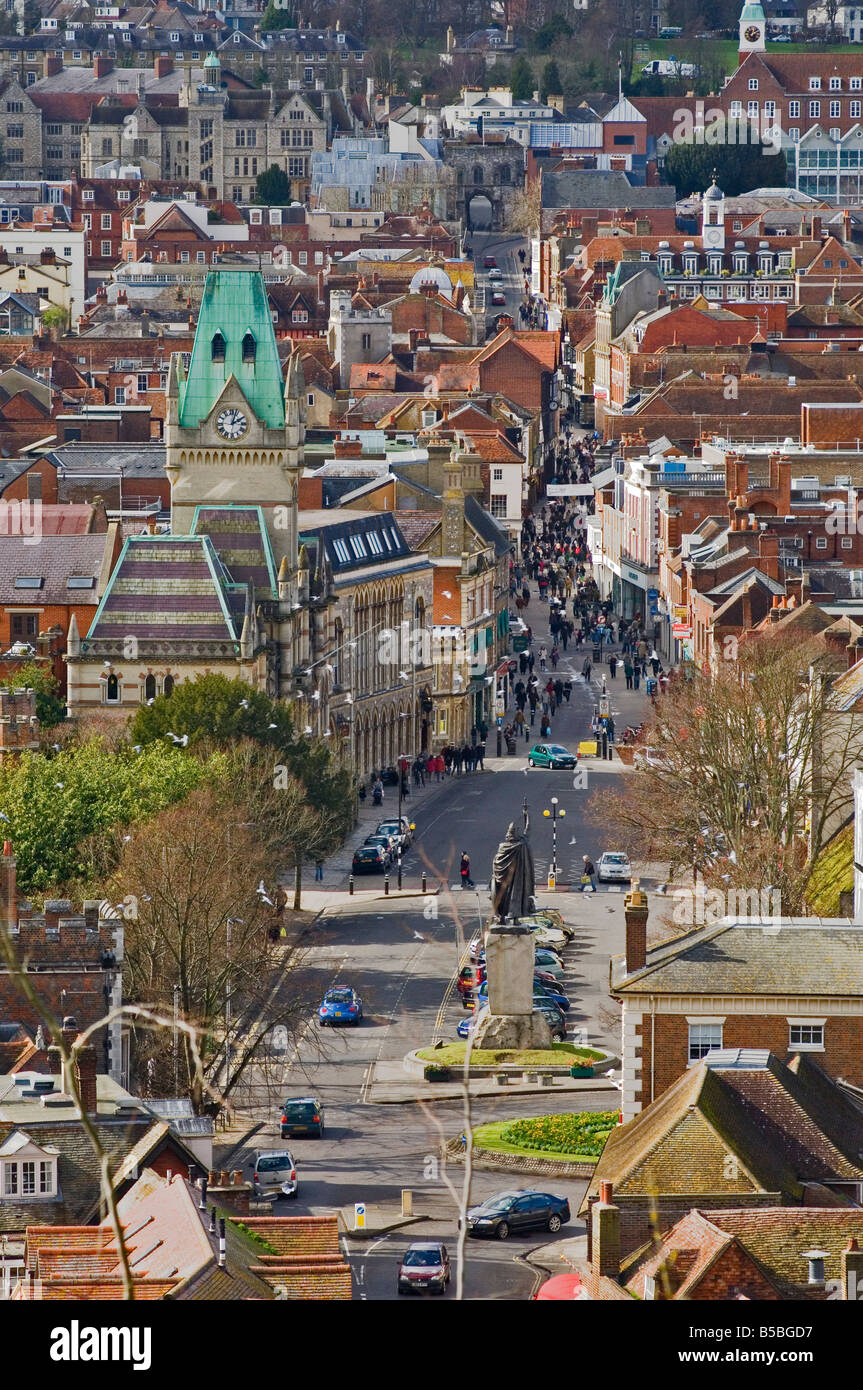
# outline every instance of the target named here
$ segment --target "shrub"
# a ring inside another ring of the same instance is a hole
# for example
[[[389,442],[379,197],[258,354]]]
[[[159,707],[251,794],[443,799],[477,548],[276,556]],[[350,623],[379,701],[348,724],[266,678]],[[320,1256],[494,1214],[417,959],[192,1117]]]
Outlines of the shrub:
[[[449,1078],[449,1068],[435,1064],[429,1064],[424,1067],[424,1079],[429,1082],[434,1082],[447,1081]]]

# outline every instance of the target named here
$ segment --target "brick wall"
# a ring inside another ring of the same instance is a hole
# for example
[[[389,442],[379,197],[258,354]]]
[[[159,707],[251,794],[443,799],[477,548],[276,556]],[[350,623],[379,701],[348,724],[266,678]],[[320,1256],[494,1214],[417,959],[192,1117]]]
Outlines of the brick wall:
[[[688,1068],[688,1026],[685,1016],[657,1013],[653,1022],[648,1016],[640,1027],[642,1064],[641,1079],[643,1107],[662,1093]],[[818,1064],[833,1077],[841,1077],[857,1086],[863,1085],[863,1031],[860,1015],[848,1017],[828,1017],[825,1026],[825,1051],[814,1054]],[[723,1047],[767,1049],[783,1061],[794,1054],[789,1048],[789,1027],[786,1015],[728,1015],[723,1026]],[[789,1012],[793,1017],[807,1017],[813,1014],[813,1004],[802,998]],[[652,1026],[655,1063],[652,1076],[651,1030]],[[696,1016],[698,1008],[692,1008],[692,1017]]]

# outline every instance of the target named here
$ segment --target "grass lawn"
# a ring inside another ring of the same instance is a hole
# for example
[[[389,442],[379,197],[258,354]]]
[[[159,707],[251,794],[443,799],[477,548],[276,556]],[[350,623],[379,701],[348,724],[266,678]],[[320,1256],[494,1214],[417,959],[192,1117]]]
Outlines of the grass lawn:
[[[530,1158],[546,1158],[556,1161],[595,1163],[597,1159],[597,1153],[565,1152],[524,1147],[508,1141],[502,1135],[513,1122],[505,1120],[484,1125],[474,1130],[474,1146],[480,1149],[493,1151],[498,1153]]]
[[[492,1066],[507,1063],[516,1063],[525,1067],[573,1064],[577,1062],[586,1064],[603,1059],[603,1054],[589,1049],[579,1048],[567,1043],[553,1043],[551,1050],[527,1050],[523,1051],[471,1049],[471,1063],[478,1066]],[[418,1058],[423,1061],[452,1067],[464,1064],[466,1042],[454,1042],[439,1048],[425,1048],[417,1053]]]

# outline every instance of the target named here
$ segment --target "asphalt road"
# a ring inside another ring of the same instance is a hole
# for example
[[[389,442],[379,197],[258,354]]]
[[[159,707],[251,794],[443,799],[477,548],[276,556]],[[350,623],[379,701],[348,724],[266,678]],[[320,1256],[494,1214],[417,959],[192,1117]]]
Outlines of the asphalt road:
[[[605,794],[624,785],[626,774],[592,764],[586,788],[570,773],[525,768],[526,753],[538,734],[536,727],[509,767],[449,779],[413,808],[404,807],[417,824],[416,841],[404,861],[404,886],[419,886],[422,870],[440,891],[432,898],[356,902],[316,919],[306,973],[310,999],[319,998],[335,982],[353,985],[363,998],[365,1018],[358,1029],[319,1030],[312,1015],[293,1052],[278,1060],[275,1086],[255,1085],[237,1104],[265,1121],[255,1148],[279,1147],[277,1103],[287,1095],[317,1094],[325,1106],[326,1132],[324,1140],[290,1140],[300,1179],[299,1198],[285,1207],[290,1212],[320,1214],[358,1202],[397,1205],[405,1187],[414,1192],[414,1209],[430,1219],[373,1241],[346,1240],[358,1299],[395,1299],[398,1258],[411,1240],[438,1236],[455,1245],[457,1208],[440,1163],[441,1144],[465,1128],[461,1102],[369,1104],[365,1086],[373,1063],[396,1060],[433,1038],[454,1039],[463,1008],[451,986],[466,943],[478,929],[489,898],[456,887],[460,852],[467,848],[477,884],[488,881],[494,852],[512,819],[521,824],[522,804],[527,801],[538,884],[546,878],[552,851],[552,826],[542,815],[554,794],[567,817],[558,823],[558,882],[579,883],[583,853],[595,860],[604,849],[627,848],[610,840],[603,805]],[[587,1042],[616,1046],[611,1018],[603,1021],[609,953],[622,948],[621,897],[595,898],[580,919],[579,897],[562,898],[578,928],[565,956],[570,1031],[587,1029]],[[537,1277],[522,1257],[547,1241],[543,1233],[530,1233],[505,1242],[470,1240],[467,1247],[465,1296],[472,1299],[526,1299],[532,1294]],[[557,671],[573,678],[573,694],[553,720],[553,739],[574,749],[588,733],[598,689],[580,678],[583,653],[568,649]],[[473,1102],[472,1124],[573,1109],[573,1096],[551,1091],[538,1097],[505,1093]],[[488,1171],[474,1173],[470,1202],[529,1181]],[[616,1109],[619,1094],[611,1085],[608,1091],[580,1093],[577,1108]],[[574,1215],[585,1191],[585,1180],[552,1180],[551,1189],[568,1197]],[[541,642],[544,611],[535,599],[527,616]],[[449,1180],[461,1184],[463,1168],[453,1165]],[[575,1218],[564,1231],[575,1235],[581,1228]],[[612,688],[612,708],[624,697]],[[487,751],[494,754],[493,731]]]
[[[529,270],[529,248],[527,240],[522,235],[508,235],[494,231],[474,231],[471,235],[471,245],[470,254],[474,261],[478,282],[486,290],[486,317],[489,327],[498,315],[506,313],[513,315],[518,328],[518,308],[524,298],[523,287],[523,272],[518,257],[518,251],[523,248],[527,254],[525,264]],[[484,257],[489,254],[494,255],[499,269],[503,272],[503,281],[500,287],[506,296],[506,305],[492,305],[491,296],[493,288],[483,264]]]
[[[463,916],[460,897],[446,894],[439,899],[437,918],[425,917],[422,903],[371,903],[320,919],[309,969],[321,995],[334,982],[353,984],[363,998],[365,1017],[360,1028],[320,1030],[312,1019],[295,1052],[285,1058],[281,1068],[282,1095],[317,1095],[325,1106],[325,1138],[287,1140],[296,1160],[300,1183],[299,1197],[282,1208],[292,1214],[321,1214],[357,1201],[398,1203],[403,1188],[414,1191],[414,1209],[433,1218],[391,1235],[383,1242],[348,1241],[358,1296],[375,1299],[395,1298],[395,1265],[398,1254],[411,1240],[436,1236],[455,1242],[457,1207],[446,1186],[439,1159],[441,1142],[462,1132],[464,1118],[460,1102],[386,1105],[365,1103],[363,1085],[371,1062],[399,1058],[431,1037],[467,933],[474,929],[473,915]],[[535,1275],[516,1258],[545,1241],[540,1233],[513,1237],[509,1242],[471,1241],[468,1248],[466,1296],[480,1298],[529,1298]],[[572,1109],[573,1097],[550,1092],[546,1097],[506,1095],[474,1101],[473,1124]],[[262,1090],[239,1097],[240,1108],[258,1113],[267,1122],[252,1148],[284,1147],[277,1129],[276,1094]],[[521,1182],[506,1175],[479,1171],[472,1180],[472,1203]],[[567,1196],[575,1213],[584,1193],[584,1180],[554,1180],[553,1190]],[[579,1096],[579,1109],[616,1108],[616,1090]],[[456,995],[443,1012],[443,1037],[453,1039],[462,1010]],[[451,1181],[461,1183],[463,1169],[450,1168]],[[577,944],[573,945],[574,970],[581,969]],[[246,1162],[254,1149],[236,1158]]]

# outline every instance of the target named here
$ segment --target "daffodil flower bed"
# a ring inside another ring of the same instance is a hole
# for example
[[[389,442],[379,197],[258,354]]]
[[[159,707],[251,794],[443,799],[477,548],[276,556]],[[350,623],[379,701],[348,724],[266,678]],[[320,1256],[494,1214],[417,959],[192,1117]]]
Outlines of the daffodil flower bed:
[[[590,1112],[557,1114],[511,1121],[499,1127],[498,1138],[511,1147],[509,1151],[522,1150],[558,1156],[598,1158],[609,1135],[618,1122],[618,1111]],[[484,1147],[481,1137],[484,1127],[476,1132],[475,1142],[478,1147]]]

